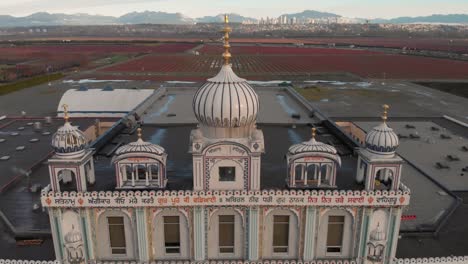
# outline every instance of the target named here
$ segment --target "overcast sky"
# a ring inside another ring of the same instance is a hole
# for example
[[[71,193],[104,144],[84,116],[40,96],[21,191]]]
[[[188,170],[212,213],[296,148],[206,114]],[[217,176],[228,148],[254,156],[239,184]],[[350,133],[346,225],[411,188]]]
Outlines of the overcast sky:
[[[199,17],[207,15],[215,15],[221,13],[237,13],[246,16],[259,18],[269,16],[275,17],[285,13],[299,12],[307,9],[330,12],[349,17],[376,18],[389,18],[403,16],[420,16],[434,14],[447,14],[451,13],[462,14],[468,14],[468,0],[267,0],[164,0],[36,0],[0,0],[0,14],[18,16],[23,16],[42,11],[54,13],[85,13],[117,16],[134,11],[150,11],[179,12],[191,17]]]

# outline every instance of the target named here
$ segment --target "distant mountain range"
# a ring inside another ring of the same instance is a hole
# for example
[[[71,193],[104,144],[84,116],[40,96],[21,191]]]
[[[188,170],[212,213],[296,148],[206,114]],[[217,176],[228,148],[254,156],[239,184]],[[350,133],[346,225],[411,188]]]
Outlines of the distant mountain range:
[[[223,15],[221,14],[214,16],[207,16],[199,18],[191,18],[180,13],[170,13],[162,12],[147,11],[143,12],[132,12],[119,17],[85,14],[81,13],[77,14],[64,14],[58,13],[52,14],[45,12],[35,13],[31,15],[23,17],[15,17],[7,15],[0,15],[0,27],[15,27],[22,26],[26,27],[35,26],[49,26],[72,25],[107,25],[130,24],[183,24],[206,23],[218,23],[223,21]],[[451,14],[449,15],[435,15],[420,17],[402,17],[391,19],[376,19],[368,20],[372,23],[453,23],[468,24],[468,14]],[[298,19],[308,19],[306,18],[317,19],[338,18],[342,16],[336,14],[316,11],[312,10],[307,10],[299,13],[289,14],[283,14],[289,19],[295,17]],[[230,14],[230,22],[239,23],[249,21],[254,22],[258,19],[243,16],[238,14]],[[367,19],[356,19],[353,21],[365,22]]]
[[[468,24],[468,14],[450,14],[446,15],[433,15],[429,16],[411,17],[402,17],[390,19],[374,19],[369,21],[375,23],[386,23],[399,24],[422,23],[429,23],[452,24]]]

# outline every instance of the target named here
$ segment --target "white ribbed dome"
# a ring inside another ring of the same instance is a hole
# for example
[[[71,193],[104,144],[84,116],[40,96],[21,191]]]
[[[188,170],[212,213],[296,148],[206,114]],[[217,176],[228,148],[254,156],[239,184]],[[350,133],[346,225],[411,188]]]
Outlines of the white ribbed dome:
[[[115,153],[116,157],[117,156],[130,153],[148,153],[152,154],[161,155],[165,154],[165,149],[162,147],[158,145],[148,142],[143,141],[140,137],[138,140],[125,145],[117,149]]]
[[[386,239],[386,235],[382,228],[381,229],[380,224],[378,224],[376,228],[372,231],[371,231],[370,235],[370,239],[374,241],[382,241]]]
[[[52,136],[52,146],[58,156],[68,157],[73,158],[71,157],[76,157],[82,154],[87,147],[87,141],[86,137],[83,132],[76,127],[71,125],[67,120],[64,125],[58,129],[56,133]]]
[[[216,76],[208,80],[204,85],[199,88],[194,97],[193,104],[193,109],[196,117],[200,124],[213,127],[222,127],[226,128],[247,126],[255,123],[259,108],[259,104],[258,97],[254,90],[245,79],[238,77],[233,71],[230,65],[224,65]]]
[[[397,134],[391,128],[387,126],[386,122],[384,122],[379,125],[373,128],[366,136],[365,143],[366,141],[366,148],[370,151],[374,153],[381,154],[394,154],[396,150],[399,145],[399,140]]]

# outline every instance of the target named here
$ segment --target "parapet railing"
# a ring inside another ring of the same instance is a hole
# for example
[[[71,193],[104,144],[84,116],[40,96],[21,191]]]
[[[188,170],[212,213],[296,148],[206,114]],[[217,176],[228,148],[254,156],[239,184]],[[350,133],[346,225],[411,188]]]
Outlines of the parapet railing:
[[[397,258],[393,259],[391,263],[394,264],[468,264],[468,256],[451,256],[449,257],[441,257],[419,258]]]
[[[251,261],[226,260],[208,261],[191,261],[176,260],[172,261],[152,261],[148,262],[132,261],[89,261],[90,264],[138,264],[142,263],[149,264],[358,264],[358,261],[354,260],[315,260],[307,261],[285,260],[273,260]],[[468,264],[468,256],[452,256],[450,257],[418,258],[396,258],[391,261],[391,264]],[[57,260],[53,261],[22,260],[21,260],[0,259],[0,264],[62,264],[62,262]]]

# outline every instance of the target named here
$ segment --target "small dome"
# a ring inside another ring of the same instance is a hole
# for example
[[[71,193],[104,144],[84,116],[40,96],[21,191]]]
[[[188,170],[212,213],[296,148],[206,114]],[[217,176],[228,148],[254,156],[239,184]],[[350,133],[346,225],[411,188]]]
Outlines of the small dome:
[[[386,239],[386,235],[382,228],[380,227],[380,223],[379,223],[376,228],[372,231],[371,231],[370,235],[370,239],[374,241],[382,241]]]
[[[366,136],[365,143],[368,150],[374,153],[379,154],[394,154],[396,150],[399,145],[399,140],[397,134],[391,128],[387,126],[386,122],[384,122],[378,126],[374,127]]]
[[[64,125],[58,129],[56,133],[52,136],[52,146],[58,156],[76,156],[79,154],[84,153],[84,151],[87,147],[87,141],[86,137],[83,132],[76,127],[71,125],[67,120]]]
[[[82,242],[82,237],[81,233],[75,230],[74,225],[72,225],[72,230],[65,234],[64,239],[65,244],[74,244],[72,243]]]
[[[309,153],[318,152],[331,154],[336,155],[337,153],[336,149],[334,147],[324,143],[316,141],[313,137],[311,140],[297,144],[294,145],[289,148],[289,153],[294,155],[304,153]]]
[[[226,127],[224,128],[249,126],[255,123],[259,109],[259,105],[258,96],[254,90],[245,79],[239,78],[233,71],[230,64],[223,66],[218,74],[213,78],[209,79],[204,85],[199,88],[194,97],[193,102],[193,109],[196,117],[200,124],[213,127]]]
[[[138,132],[138,140],[134,142],[132,142],[121,147],[116,150],[115,155],[117,156],[130,153],[148,153],[157,155],[161,155],[165,154],[165,149],[162,147],[158,145],[148,142],[143,141],[141,137],[141,130],[139,127]]]

